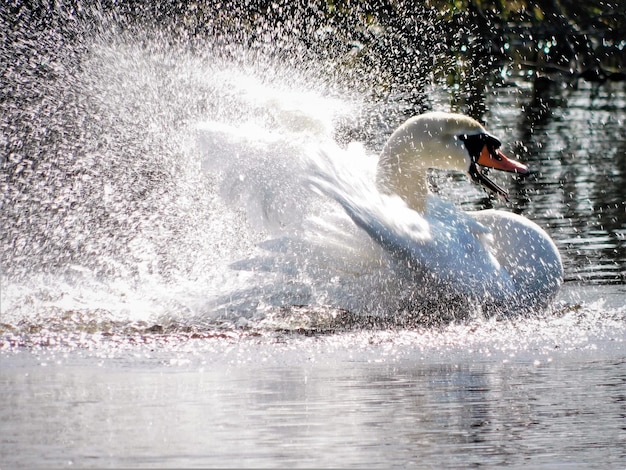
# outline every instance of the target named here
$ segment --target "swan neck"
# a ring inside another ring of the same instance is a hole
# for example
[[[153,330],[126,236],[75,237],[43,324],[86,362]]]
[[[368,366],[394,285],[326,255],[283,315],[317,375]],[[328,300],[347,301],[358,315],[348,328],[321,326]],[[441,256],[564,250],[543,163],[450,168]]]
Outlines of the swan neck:
[[[389,166],[384,166],[379,164],[377,175],[377,184],[381,192],[388,194],[396,194],[412,209],[420,213],[425,213],[429,191],[427,177],[427,168],[412,169]]]

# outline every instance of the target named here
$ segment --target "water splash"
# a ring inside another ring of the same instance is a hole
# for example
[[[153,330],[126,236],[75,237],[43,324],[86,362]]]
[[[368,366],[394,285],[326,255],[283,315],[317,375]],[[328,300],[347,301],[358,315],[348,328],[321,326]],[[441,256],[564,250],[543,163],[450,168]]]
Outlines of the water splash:
[[[54,142],[36,141],[20,155],[11,155],[5,202],[12,203],[4,218],[8,243],[4,245],[2,302],[3,318],[12,321],[58,307],[66,311],[105,310],[114,318],[127,316],[134,319],[155,315],[218,315],[221,305],[241,303],[242,310],[263,302],[263,286],[251,285],[246,272],[234,272],[228,265],[252,252],[253,246],[272,233],[297,232],[310,214],[322,209],[303,181],[304,158],[308,145],[332,140],[337,119],[350,117],[359,101],[332,91],[320,77],[293,71],[277,74],[283,63],[261,65],[257,57],[252,57],[253,66],[246,66],[209,54],[205,55],[122,37],[115,41],[95,41],[71,83],[57,82],[55,86],[73,88],[66,110],[53,115],[53,123],[37,116],[31,121],[39,133],[57,125],[60,129]],[[281,290],[268,295],[279,299],[294,281],[286,281]],[[297,303],[309,301],[308,294],[295,293]],[[262,75],[270,68],[275,74]]]
[[[306,186],[306,172],[311,146],[345,144],[343,129],[362,117],[368,94],[339,84],[324,73],[324,64],[309,63],[302,67],[235,46],[227,54],[195,49],[158,38],[108,34],[88,44],[79,61],[64,61],[62,56],[39,57],[32,65],[44,76],[26,84],[30,94],[7,104],[6,121],[28,125],[12,128],[3,144],[12,150],[4,163],[2,213],[3,240],[2,251],[1,328],[9,346],[68,342],[77,345],[107,337],[161,341],[161,334],[208,337],[238,328],[242,336],[258,330],[336,331],[361,325],[401,327],[433,322],[423,317],[412,323],[403,316],[408,293],[397,279],[397,270],[339,208]],[[375,152],[353,144],[344,155],[362,177],[373,171]],[[441,342],[467,333],[454,333],[445,326]],[[602,312],[603,306],[584,311]],[[363,312],[367,319],[351,317]]]

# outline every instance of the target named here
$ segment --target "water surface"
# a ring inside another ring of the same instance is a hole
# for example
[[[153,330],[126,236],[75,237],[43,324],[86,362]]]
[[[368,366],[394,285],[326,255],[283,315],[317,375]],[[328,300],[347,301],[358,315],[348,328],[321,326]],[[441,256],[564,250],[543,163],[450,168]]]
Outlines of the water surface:
[[[398,283],[388,265],[368,272],[345,243],[332,251],[330,241],[367,242],[354,226],[339,223],[345,238],[321,239],[312,247],[304,242],[317,222],[335,223],[341,210],[302,185],[310,147],[333,144],[362,156],[362,167],[369,167],[392,129],[417,110],[401,96],[377,101],[371,91],[355,89],[325,74],[325,63],[284,61],[233,45],[225,52],[128,34],[101,33],[78,50],[57,45],[56,36],[29,31],[13,36],[8,89],[2,109],[2,270],[0,296],[0,457],[7,467],[191,467],[446,466],[623,468],[625,464],[626,264],[625,148],[626,90],[623,84],[563,86],[556,82],[540,97],[527,79],[505,76],[505,85],[484,90],[486,126],[503,141],[505,151],[528,163],[535,173],[524,179],[494,176],[511,191],[511,204],[493,200],[461,175],[432,174],[433,187],[440,195],[468,209],[496,207],[521,213],[547,229],[563,255],[566,282],[558,301],[548,309],[511,318],[486,318],[479,312],[451,312],[448,318],[412,318],[402,298],[411,288]],[[434,82],[426,92],[428,108],[450,111],[453,90]]]
[[[298,333],[225,334],[193,339],[180,334],[142,334],[135,337],[100,339],[80,345],[35,347],[25,350],[5,350],[1,357],[0,386],[4,399],[0,411],[0,453],[8,467],[208,467],[360,467],[385,468],[411,465],[462,468],[469,466],[555,468],[622,468],[626,460],[625,398],[624,309],[605,304],[564,311],[552,317],[452,325],[408,330],[359,330],[306,336]],[[606,292],[587,289],[584,297],[605,296]]]

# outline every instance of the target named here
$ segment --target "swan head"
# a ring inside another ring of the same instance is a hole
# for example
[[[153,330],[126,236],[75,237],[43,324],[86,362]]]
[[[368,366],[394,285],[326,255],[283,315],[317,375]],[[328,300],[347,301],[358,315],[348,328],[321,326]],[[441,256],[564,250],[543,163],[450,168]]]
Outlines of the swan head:
[[[429,168],[464,172],[469,175],[473,181],[505,199],[508,195],[507,191],[486,176],[486,169],[490,168],[522,174],[528,174],[527,167],[503,154],[500,149],[501,143],[496,137],[488,133],[484,127],[475,120],[462,114],[439,112],[429,112],[409,119],[394,132],[385,145],[379,159],[377,171],[377,182],[382,191],[399,194],[413,209],[423,208],[427,194],[426,172]]]

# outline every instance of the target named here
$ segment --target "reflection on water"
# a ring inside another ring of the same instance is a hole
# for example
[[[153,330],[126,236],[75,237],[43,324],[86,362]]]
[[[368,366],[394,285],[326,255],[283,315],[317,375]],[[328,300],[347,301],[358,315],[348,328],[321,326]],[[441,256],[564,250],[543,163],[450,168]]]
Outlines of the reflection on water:
[[[564,259],[566,280],[580,280],[596,283],[623,283],[626,278],[626,201],[626,87],[622,84],[608,84],[602,87],[592,86],[581,81],[579,88],[567,88],[553,82],[538,98],[532,88],[524,86],[498,89],[488,98],[490,110],[486,117],[490,128],[511,144],[518,143],[512,147],[535,173],[517,184],[516,203],[518,210],[548,229],[558,246]]]
[[[626,394],[626,315],[624,286],[565,286],[559,310],[531,317],[488,319],[413,328],[358,328],[325,332],[254,329],[191,332],[185,328],[169,331],[162,327],[108,325],[62,324],[21,336],[29,341],[18,348],[6,336],[0,347],[0,456],[7,467],[266,467],[355,467],[383,468],[412,465],[466,469],[469,465],[546,468],[565,466],[618,468],[626,464]]]
[[[431,467],[503,466],[545,468],[568,466],[615,468],[626,464],[626,394],[626,360],[612,357],[611,346],[602,342],[579,353],[554,351],[518,359],[485,350],[451,353],[445,349],[424,351],[366,334],[361,345],[346,339],[303,338],[292,340],[292,344],[229,346],[222,351],[198,344],[200,353],[183,355],[140,348],[118,358],[98,358],[86,352],[23,354],[1,359],[0,453],[6,466],[47,467],[157,466],[162,467],[356,467],[381,468],[412,465]],[[269,362],[263,360],[269,349],[275,350]]]

